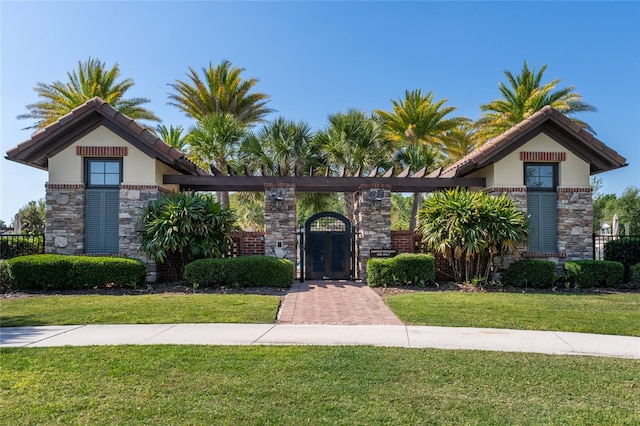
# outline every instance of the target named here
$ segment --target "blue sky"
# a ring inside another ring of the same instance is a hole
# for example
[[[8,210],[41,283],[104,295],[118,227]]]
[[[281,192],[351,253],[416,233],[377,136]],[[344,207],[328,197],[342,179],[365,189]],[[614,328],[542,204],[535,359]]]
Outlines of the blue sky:
[[[184,78],[189,66],[198,69],[227,58],[235,66],[247,69],[242,76],[259,78],[256,89],[271,95],[270,107],[286,118],[308,121],[316,131],[324,126],[328,114],[358,108],[367,111],[392,108],[390,100],[402,97],[407,89],[433,90],[436,99],[446,98],[463,115],[476,120],[480,114],[479,105],[499,97],[498,83],[504,80],[503,70],[519,72],[524,60],[537,69],[546,64],[545,82],[562,77],[560,88],[571,85],[600,111],[579,116],[596,130],[598,138],[627,158],[629,167],[601,175],[604,193],[621,193],[627,186],[640,184],[640,2],[196,2],[0,2],[0,91],[1,183],[0,218],[8,222],[25,203],[44,197],[47,173],[3,159],[7,150],[29,138],[31,121],[15,119],[26,110],[24,106],[37,100],[33,88],[37,82],[66,81],[66,72],[75,69],[79,60],[96,57],[110,65],[118,61],[122,75],[136,81],[128,96],[152,99],[147,106],[168,124],[189,126],[193,123],[168,103],[169,84]]]

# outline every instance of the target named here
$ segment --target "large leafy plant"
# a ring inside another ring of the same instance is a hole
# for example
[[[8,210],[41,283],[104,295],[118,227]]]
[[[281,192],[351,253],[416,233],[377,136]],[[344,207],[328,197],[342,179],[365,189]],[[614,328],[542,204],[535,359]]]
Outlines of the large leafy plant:
[[[229,234],[235,227],[235,217],[232,211],[221,206],[212,195],[182,192],[168,194],[150,202],[143,210],[140,221],[145,227],[140,231],[141,239],[141,249],[156,261],[160,263],[168,262],[171,269],[177,274],[177,278],[181,278],[184,265],[196,259],[211,257],[222,257],[229,252],[231,241]]]
[[[472,192],[459,188],[443,192],[433,193],[427,198],[419,215],[419,229],[428,248],[443,255],[452,266],[456,280],[460,282],[487,281],[491,272],[493,261],[496,256],[501,256],[511,253],[517,256],[519,244],[526,244],[528,233],[528,222],[526,214],[518,209],[512,200],[504,194],[498,197],[491,196],[483,192]]]

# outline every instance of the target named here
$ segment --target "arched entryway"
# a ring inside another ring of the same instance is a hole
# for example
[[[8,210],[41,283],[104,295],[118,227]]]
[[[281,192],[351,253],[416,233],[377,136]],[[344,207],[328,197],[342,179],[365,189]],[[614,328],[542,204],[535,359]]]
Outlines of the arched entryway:
[[[354,261],[353,250],[353,236],[351,224],[345,216],[334,212],[323,212],[310,217],[305,224],[305,278],[310,280],[325,279],[352,279],[354,275],[353,270]]]

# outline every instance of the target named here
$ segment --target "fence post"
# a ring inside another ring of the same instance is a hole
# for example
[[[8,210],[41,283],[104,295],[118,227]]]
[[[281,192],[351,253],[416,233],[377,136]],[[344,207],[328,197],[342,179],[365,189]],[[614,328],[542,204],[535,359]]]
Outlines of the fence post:
[[[594,231],[592,234],[592,260],[596,260],[596,234]]]

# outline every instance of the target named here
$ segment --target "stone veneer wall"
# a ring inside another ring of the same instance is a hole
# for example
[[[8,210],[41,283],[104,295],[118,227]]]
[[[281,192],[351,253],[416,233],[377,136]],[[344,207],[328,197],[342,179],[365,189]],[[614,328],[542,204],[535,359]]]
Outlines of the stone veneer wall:
[[[592,188],[568,188],[558,187],[558,251],[564,254],[566,260],[587,259],[591,259],[593,255],[593,242],[592,237],[593,215]]]
[[[265,228],[267,231],[265,235],[264,248],[264,255],[290,259],[295,265],[297,258],[296,193],[294,184],[265,184]],[[274,198],[279,192],[283,199],[280,209],[277,208]]]
[[[390,186],[382,185],[361,185],[355,197],[355,210],[354,214],[357,233],[356,256],[356,268],[360,271],[359,278],[366,283],[366,265],[369,258],[371,249],[391,249],[391,195]],[[380,208],[376,209],[373,202],[374,194],[382,188],[382,197]]]
[[[85,189],[84,184],[56,184],[49,183],[45,184],[46,192],[45,252],[53,254],[79,255],[84,253],[85,224],[84,218],[85,214]]]

